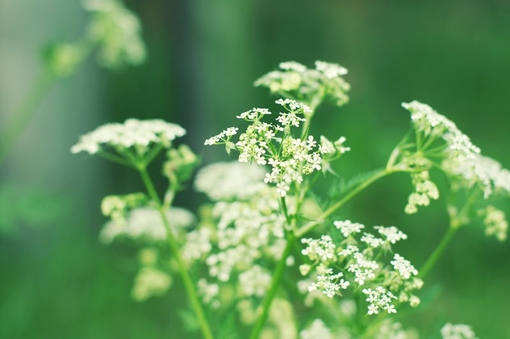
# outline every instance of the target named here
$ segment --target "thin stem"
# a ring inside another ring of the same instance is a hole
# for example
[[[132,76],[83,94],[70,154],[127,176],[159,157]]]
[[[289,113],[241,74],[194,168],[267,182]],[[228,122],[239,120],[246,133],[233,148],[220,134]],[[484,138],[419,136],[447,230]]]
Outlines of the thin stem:
[[[468,196],[467,200],[462,208],[458,214],[453,217],[450,217],[449,227],[447,231],[436,248],[427,260],[419,272],[418,277],[422,279],[427,275],[434,266],[443,253],[453,236],[459,228],[467,223],[467,214],[469,213],[470,209],[477,198],[478,197],[477,190],[471,190]]]
[[[423,266],[419,271],[418,277],[423,280],[434,266],[443,253],[450,242],[453,236],[456,232],[458,228],[451,225],[445,234],[436,248],[432,253]]]
[[[251,332],[250,339],[258,339],[267,319],[269,314],[269,310],[273,299],[277,291],[282,278],[285,268],[287,259],[291,252],[295,237],[290,233],[288,233],[286,245],[281,258],[277,265],[276,270],[275,270],[270,288],[265,297],[262,304],[259,308],[258,312],[261,312]]]
[[[145,165],[139,165],[137,168],[148,191],[149,195],[156,204],[166,229],[167,233],[167,240],[171,251],[177,263],[180,275],[196,316],[203,336],[206,339],[212,339],[213,337],[201,303],[197,294],[193,283],[180,253],[178,244],[175,238],[164,208],[147,171]]]
[[[51,87],[56,78],[48,71],[44,70],[37,78],[33,85],[31,87],[28,94],[24,100],[16,110],[12,116],[12,121],[7,123],[7,127],[2,130],[1,135],[5,136],[1,139],[0,148],[0,164],[4,161],[10,150],[26,126],[36,109]]]
[[[340,200],[330,207],[319,216],[316,221],[311,221],[296,232],[296,237],[300,238],[305,234],[309,232],[346,203],[359,193],[372,184],[378,180],[390,174],[398,171],[397,169],[393,169],[385,169],[378,172],[359,185],[354,189],[347,194]]]

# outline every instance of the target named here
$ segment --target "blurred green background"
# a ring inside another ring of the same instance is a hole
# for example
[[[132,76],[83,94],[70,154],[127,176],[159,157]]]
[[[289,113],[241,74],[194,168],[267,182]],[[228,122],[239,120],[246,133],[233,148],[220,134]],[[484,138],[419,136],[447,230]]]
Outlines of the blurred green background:
[[[349,70],[346,80],[352,84],[351,103],[340,109],[325,105],[317,113],[313,134],[334,138],[344,134],[352,151],[345,156],[339,172],[346,176],[382,166],[409,126],[409,114],[399,106],[402,101],[420,100],[453,120],[484,152],[510,169],[510,111],[508,101],[510,86],[510,2],[506,0],[387,1],[291,0],[155,0],[125,2],[141,19],[150,59],[143,66],[113,73],[98,68],[90,59],[75,75],[56,84],[43,101],[0,170],[0,338],[181,338],[184,332],[176,314],[183,301],[176,291],[178,284],[164,297],[138,304],[130,299],[130,289],[137,270],[136,248],[120,245],[105,247],[96,238],[104,220],[98,207],[105,194],[124,194],[142,189],[135,174],[97,158],[72,155],[68,150],[80,136],[100,124],[130,118],[161,118],[181,124],[189,131],[184,140],[204,157],[204,163],[228,159],[220,148],[203,149],[203,140],[234,124],[234,116],[253,107],[274,107],[265,89],[254,89],[253,81],[283,61],[294,60],[311,67],[316,59],[342,64]],[[424,338],[438,337],[438,330],[446,321],[471,324],[480,338],[510,338],[510,264],[510,245],[484,236],[481,224],[462,229],[428,279],[422,294],[436,293],[436,299],[404,320],[407,327],[416,326]],[[73,41],[82,34],[88,17],[77,1],[49,0],[44,2],[0,0],[0,125],[2,129],[42,67],[39,56],[44,44],[54,41]],[[405,216],[403,210],[411,185],[407,176],[396,176],[385,179],[360,196],[344,210],[346,217],[370,225],[396,225],[408,234],[410,239],[397,250],[419,267],[448,226],[442,199],[417,215]],[[194,208],[197,204],[197,195],[183,194],[177,204]],[[509,201],[500,205],[510,214]]]

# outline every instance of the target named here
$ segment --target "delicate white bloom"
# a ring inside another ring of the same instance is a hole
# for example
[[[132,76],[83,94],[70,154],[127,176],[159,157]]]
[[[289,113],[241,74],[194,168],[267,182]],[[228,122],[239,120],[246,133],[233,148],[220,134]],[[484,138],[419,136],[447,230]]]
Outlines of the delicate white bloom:
[[[383,320],[373,338],[382,339],[419,339],[418,333],[414,331],[407,331],[403,329],[402,324],[397,322],[393,322],[389,319]]]
[[[167,273],[151,267],[142,267],[135,279],[134,285],[131,293],[133,298],[137,301],[144,301],[153,296],[160,296],[164,294],[170,287],[172,283],[172,279]]]
[[[295,100],[289,99],[279,99],[274,102],[279,105],[280,105],[289,111],[295,113],[310,113],[312,112],[311,108],[307,105],[301,102]]]
[[[160,213],[155,209],[147,207],[142,207],[131,210],[128,214],[124,222],[117,220],[113,220],[105,224],[99,235],[100,239],[103,243],[109,243],[118,237],[124,237],[137,240],[141,239],[149,241],[166,241],[167,237],[167,231],[163,223]],[[187,227],[191,225],[195,222],[195,218],[193,214],[184,208],[172,207],[167,211],[166,215],[174,232],[178,229]]]
[[[486,198],[494,191],[507,193],[510,193],[510,171],[503,168],[500,163],[488,157],[480,155],[476,155],[472,157],[461,156],[448,158],[443,161],[442,168],[448,173],[460,179],[464,187],[469,188],[476,184],[482,189]]]
[[[280,68],[283,70],[291,70],[302,73],[303,72],[305,72],[307,68],[303,65],[297,62],[291,61],[287,61],[289,62],[283,62],[279,64],[279,68]]]
[[[384,240],[380,238],[376,238],[373,234],[368,233],[364,233],[360,240],[365,243],[370,247],[372,248],[376,248],[382,246],[385,242]]]
[[[327,235],[323,235],[320,240],[308,238],[302,238],[301,243],[309,245],[301,251],[303,255],[307,255],[310,260],[315,261],[319,261],[323,262],[331,260],[335,257],[335,249],[336,247],[333,242],[331,237]]]
[[[315,290],[319,290],[323,292],[328,298],[332,298],[335,294],[340,294],[340,290],[345,289],[351,284],[343,279],[342,280],[343,274],[341,272],[334,274],[332,268],[327,268],[321,264],[319,265],[317,270],[318,274],[316,278],[316,282],[311,283],[309,287],[308,286],[308,291],[311,292]]]
[[[439,197],[439,191],[437,187],[433,182],[429,180],[429,171],[423,171],[411,174],[412,181],[414,188],[414,192],[410,194],[407,205],[405,208],[405,213],[412,214],[417,212],[417,206],[426,206],[430,204],[430,199],[437,200]]]
[[[441,330],[441,334],[443,339],[476,339],[475,334],[471,327],[467,325],[461,324],[454,324],[448,323],[443,326]]]
[[[344,237],[348,237],[353,233],[359,233],[365,226],[359,223],[354,223],[349,220],[344,220],[346,221],[334,221],[334,223],[335,227],[341,231]]]
[[[97,153],[105,146],[109,146],[115,148],[129,148],[135,146],[146,148],[152,143],[156,143],[166,145],[170,145],[171,141],[178,137],[182,137],[186,132],[181,126],[161,120],[147,120],[127,119],[124,124],[116,123],[112,123],[101,126],[91,132],[80,137],[79,142],[71,148],[71,153],[76,153],[84,151],[93,154]]]
[[[376,276],[375,272],[380,267],[376,261],[370,260],[361,252],[357,252],[352,254],[353,261],[347,268],[349,272],[354,273],[354,280],[359,286],[364,285],[367,280],[373,280]]]
[[[210,304],[214,309],[220,306],[219,300],[217,300],[220,290],[219,285],[214,283],[209,283],[206,279],[202,278],[198,281],[198,292],[202,297],[204,304]]]
[[[198,171],[194,185],[196,190],[204,193],[208,195],[211,200],[229,200],[234,199],[247,200],[265,187],[262,181],[267,172],[259,166],[235,162],[219,162],[204,167]]]
[[[285,92],[299,98],[308,103],[312,102],[318,97],[329,98],[333,100],[336,105],[340,106],[344,104],[348,101],[347,91],[350,89],[350,85],[341,77],[348,73],[345,68],[336,64],[319,61],[315,63],[315,69],[309,69],[303,65],[292,61],[280,63],[280,70],[273,71],[263,76],[256,81],[254,85],[267,87],[272,92]]]
[[[386,238],[386,241],[391,242],[389,243],[394,244],[398,241],[407,239],[407,235],[393,226],[388,227],[378,226],[373,227],[378,230],[378,232]]]
[[[189,263],[199,259],[210,252],[212,249],[211,239],[212,233],[211,229],[207,228],[200,228],[187,233],[186,237],[186,241],[182,249],[182,254],[183,260]]]
[[[87,38],[99,46],[99,61],[105,66],[111,68],[117,68],[122,67],[127,64],[137,65],[146,60],[146,48],[141,37],[141,25],[137,16],[132,12],[125,8],[121,1],[113,0],[85,0],[83,3],[84,8],[90,11],[94,14],[90,24],[89,23]]]
[[[392,293],[381,286],[379,286],[375,289],[367,288],[362,290],[363,293],[367,295],[366,301],[369,303],[367,315],[378,314],[380,309],[389,313],[396,313],[396,310],[393,304],[391,304],[392,300],[397,299]]]
[[[424,133],[426,136],[441,137],[446,141],[449,149],[457,154],[460,154],[468,157],[472,157],[476,154],[480,153],[480,149],[471,143],[470,139],[458,129],[455,123],[433,110],[430,106],[416,101],[409,103],[402,103],[402,106],[411,112],[411,118],[414,125],[417,130]]]
[[[300,339],[333,339],[334,337],[332,333],[320,319],[315,319],[306,329],[302,330],[299,334]]]
[[[229,141],[231,137],[237,134],[238,128],[234,127],[230,127],[223,131],[221,133],[206,140],[205,139],[204,145],[214,145],[222,143],[225,143]]]
[[[505,213],[491,205],[489,205],[478,213],[485,217],[484,218],[485,229],[485,233],[488,237],[493,235],[500,241],[504,241],[507,237],[508,228],[508,224]]]
[[[263,297],[266,293],[272,281],[272,277],[267,270],[258,265],[254,265],[253,267],[243,272],[239,276],[239,288],[242,294],[246,296],[252,296]]]
[[[415,275],[414,276],[418,275],[418,272],[410,262],[398,254],[394,254],[394,260],[390,262],[393,266],[395,270],[397,270],[404,279],[410,279],[411,275]]]
[[[337,64],[329,63],[321,61],[316,61],[315,64],[317,70],[323,73],[326,77],[331,79],[345,75],[348,73],[347,69]]]

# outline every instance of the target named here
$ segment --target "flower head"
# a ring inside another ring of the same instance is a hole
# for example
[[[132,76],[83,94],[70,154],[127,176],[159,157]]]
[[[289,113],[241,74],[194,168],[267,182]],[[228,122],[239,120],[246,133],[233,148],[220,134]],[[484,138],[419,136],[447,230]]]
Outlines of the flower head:
[[[79,142],[70,149],[72,153],[86,152],[90,154],[97,153],[107,146],[114,148],[123,149],[134,147],[143,152],[150,145],[155,143],[170,146],[171,142],[178,137],[182,137],[186,132],[181,126],[161,120],[146,120],[128,119],[123,124],[119,123],[110,123],[99,127],[95,130],[80,137]]]

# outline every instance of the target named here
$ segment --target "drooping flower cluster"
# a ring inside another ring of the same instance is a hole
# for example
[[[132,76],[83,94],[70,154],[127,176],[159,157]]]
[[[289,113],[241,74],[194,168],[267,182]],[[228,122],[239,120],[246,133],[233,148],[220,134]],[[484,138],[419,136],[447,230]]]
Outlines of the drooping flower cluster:
[[[430,202],[430,199],[437,200],[439,197],[439,191],[437,187],[434,182],[429,179],[429,172],[425,170],[420,172],[411,174],[412,182],[414,188],[414,192],[409,196],[407,205],[405,208],[405,213],[412,214],[417,212],[417,206],[428,206]]]
[[[263,86],[268,88],[273,93],[278,93],[284,97],[297,99],[315,107],[325,98],[330,98],[338,107],[348,102],[348,97],[346,93],[350,90],[350,85],[341,77],[347,74],[347,69],[339,65],[320,61],[315,61],[315,69],[309,69],[305,66],[293,61],[280,63],[279,70],[273,71],[258,79],[255,83],[256,86]]]
[[[485,234],[488,236],[494,236],[500,241],[505,241],[507,237],[508,227],[508,223],[504,212],[491,205],[479,211],[479,214],[484,217],[483,221],[485,225]]]
[[[100,126],[95,130],[80,137],[79,142],[70,149],[72,153],[86,152],[90,154],[94,154],[103,150],[107,146],[119,151],[134,147],[137,154],[146,154],[151,144],[159,144],[168,147],[170,147],[172,141],[178,137],[182,137],[186,132],[181,126],[161,120],[146,120],[128,119],[123,124],[119,123],[111,123]]]
[[[301,265],[300,270],[303,275],[307,275],[315,267],[312,276],[314,280],[308,287],[309,292],[319,290],[330,299],[335,295],[341,295],[341,291],[352,285],[354,289],[363,286],[362,292],[366,295],[367,306],[369,315],[377,314],[382,310],[388,313],[395,313],[396,311],[393,301],[408,302],[413,306],[417,306],[420,300],[412,292],[421,288],[423,283],[417,278],[418,272],[410,262],[398,254],[394,254],[389,266],[375,259],[391,251],[391,245],[408,237],[394,226],[388,227],[376,226],[379,236],[365,232],[360,236],[361,230],[366,227],[362,224],[345,220],[333,222],[342,234],[344,239],[339,245],[334,243],[332,237],[324,235],[319,239],[302,238],[302,243],[308,245],[301,251],[312,263]]]
[[[239,162],[244,163],[253,162],[259,165],[271,165],[271,172],[266,174],[264,181],[268,183],[275,184],[278,192],[282,197],[286,196],[293,184],[299,184],[303,181],[303,177],[321,169],[324,161],[337,157],[350,149],[342,145],[346,138],[341,138],[333,144],[323,136],[319,145],[314,137],[300,138],[293,137],[291,127],[299,127],[301,122],[306,120],[300,116],[311,110],[307,105],[293,100],[281,99],[275,102],[282,106],[286,112],[281,112],[276,119],[276,124],[261,122],[264,116],[272,113],[267,109],[255,108],[241,114],[237,117],[251,123],[244,133],[240,134],[238,142],[231,141],[232,136],[236,134],[238,130],[234,128],[229,128],[205,141],[205,145],[225,144],[228,151],[235,148],[239,153]]]

